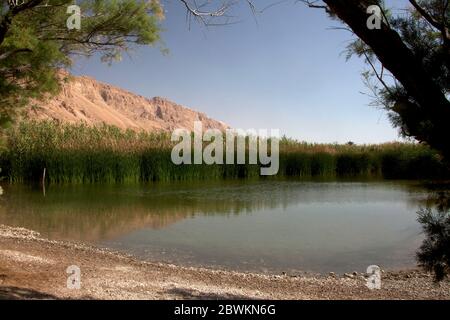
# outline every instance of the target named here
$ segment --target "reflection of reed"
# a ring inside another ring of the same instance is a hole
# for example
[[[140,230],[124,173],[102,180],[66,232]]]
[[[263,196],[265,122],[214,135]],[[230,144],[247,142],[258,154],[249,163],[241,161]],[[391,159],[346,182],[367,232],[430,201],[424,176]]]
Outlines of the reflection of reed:
[[[120,200],[103,198],[98,202],[82,203],[81,198],[78,206],[75,198],[68,203],[56,200],[48,192],[46,201],[34,201],[30,199],[23,201],[4,201],[0,209],[0,222],[8,225],[26,227],[40,232],[50,238],[92,241],[111,239],[139,228],[150,228],[157,229],[165,227],[194,213],[191,207],[182,209],[176,206],[169,208],[157,208],[140,203],[133,204],[129,203],[120,203]]]
[[[413,193],[417,191],[412,184],[358,183],[341,184],[336,188],[336,182],[327,183],[285,181],[275,182],[240,183],[234,182],[205,185],[181,184],[124,187],[106,186],[82,186],[51,188],[47,191],[46,197],[42,197],[42,192],[21,186],[9,186],[0,204],[0,222],[9,225],[26,227],[40,232],[44,235],[51,238],[93,241],[112,239],[140,228],[148,228],[157,229],[166,227],[180,220],[197,215],[234,215],[245,214],[268,209],[285,208],[293,204],[321,202],[320,203],[383,201],[397,201],[399,196],[404,196],[405,200],[412,201],[407,197],[408,191]]]
[[[151,228],[156,229],[163,228],[182,219],[199,214],[220,214],[237,213],[261,206],[251,201],[244,203],[240,201],[212,201],[195,194],[186,199],[183,193],[165,192],[158,191],[153,194],[144,195],[136,189],[132,194],[116,192],[99,188],[74,188],[58,190],[48,190],[47,195],[44,199],[42,193],[28,188],[15,186],[9,187],[6,195],[2,200],[0,208],[0,222],[8,225],[26,227],[40,232],[44,235],[51,238],[93,241],[111,239],[139,228]]]

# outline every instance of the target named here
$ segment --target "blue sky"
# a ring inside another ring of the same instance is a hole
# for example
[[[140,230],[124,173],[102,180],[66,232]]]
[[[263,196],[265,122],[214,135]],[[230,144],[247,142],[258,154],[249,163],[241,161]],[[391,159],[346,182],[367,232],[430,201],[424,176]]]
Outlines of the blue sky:
[[[95,58],[77,61],[72,71],[76,74],[84,74],[148,97],[162,96],[181,104],[206,113],[210,117],[223,121],[235,128],[276,128],[290,137],[311,142],[341,142],[374,143],[398,140],[398,133],[387,120],[385,112],[370,105],[370,98],[360,92],[368,92],[361,80],[360,71],[365,68],[363,62],[356,58],[346,61],[343,52],[351,36],[347,31],[330,29],[340,23],[330,20],[322,10],[310,9],[293,0],[273,7],[256,17],[257,23],[247,7],[238,8],[236,13],[242,20],[239,24],[206,28],[194,22],[187,24],[184,7],[176,0],[164,2],[166,13],[162,38],[170,53],[164,56],[158,47],[140,47],[129,57],[124,57],[123,61],[109,66],[101,63]],[[261,0],[256,3],[270,3],[274,0]]]

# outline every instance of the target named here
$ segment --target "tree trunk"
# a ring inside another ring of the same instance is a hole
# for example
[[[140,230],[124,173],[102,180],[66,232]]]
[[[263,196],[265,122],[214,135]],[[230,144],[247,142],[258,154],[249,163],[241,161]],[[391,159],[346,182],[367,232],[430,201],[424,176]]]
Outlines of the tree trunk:
[[[398,33],[384,24],[380,30],[370,30],[367,26],[367,20],[369,16],[366,11],[369,1],[353,0],[324,0],[333,13],[351,28],[355,34],[371,48],[385,68],[389,70],[401,84],[418,105],[418,110],[423,124],[427,126],[426,135],[423,130],[410,133],[420,141],[427,142],[430,146],[442,152],[446,159],[450,161],[450,147],[446,140],[450,137],[450,103],[441,89],[426,71],[422,63],[404,43]]]

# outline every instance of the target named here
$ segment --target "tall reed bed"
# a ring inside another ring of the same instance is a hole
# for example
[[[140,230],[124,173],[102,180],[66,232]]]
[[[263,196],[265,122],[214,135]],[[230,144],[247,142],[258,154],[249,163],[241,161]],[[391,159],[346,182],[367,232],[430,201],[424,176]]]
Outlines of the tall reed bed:
[[[24,122],[8,131],[6,136],[6,148],[0,152],[0,167],[5,178],[12,182],[38,182],[42,180],[45,167],[47,183],[88,183],[168,181],[185,180],[230,179],[238,178],[247,179],[255,179],[259,177],[260,170],[259,165],[174,165],[171,160],[171,150],[173,146],[169,134],[126,131],[107,125],[92,127],[81,124],[65,124],[49,121],[42,122]],[[342,176],[379,177],[402,179],[445,178],[449,177],[449,171],[435,152],[424,146],[411,143],[393,143],[377,145],[365,145],[311,144],[284,138],[280,142],[280,169],[277,177],[338,177]]]

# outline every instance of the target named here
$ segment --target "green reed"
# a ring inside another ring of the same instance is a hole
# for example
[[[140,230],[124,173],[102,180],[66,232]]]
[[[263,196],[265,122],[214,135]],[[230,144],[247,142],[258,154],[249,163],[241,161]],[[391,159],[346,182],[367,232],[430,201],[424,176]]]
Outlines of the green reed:
[[[107,125],[92,127],[82,124],[65,124],[49,121],[37,122],[23,122],[6,132],[6,145],[0,153],[0,165],[2,176],[12,182],[41,182],[45,167],[47,183],[88,183],[169,181],[186,180],[236,179],[259,179],[260,165],[208,165],[204,164],[176,165],[171,162],[171,150],[174,144],[167,133],[151,133],[123,130]],[[379,177],[401,179],[444,179],[449,177],[448,167],[443,164],[438,154],[425,146],[412,143],[392,143],[376,145],[326,144],[313,144],[282,138],[280,142],[280,168],[277,177]]]

